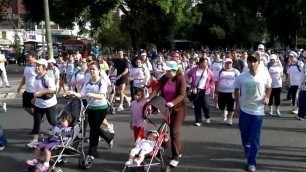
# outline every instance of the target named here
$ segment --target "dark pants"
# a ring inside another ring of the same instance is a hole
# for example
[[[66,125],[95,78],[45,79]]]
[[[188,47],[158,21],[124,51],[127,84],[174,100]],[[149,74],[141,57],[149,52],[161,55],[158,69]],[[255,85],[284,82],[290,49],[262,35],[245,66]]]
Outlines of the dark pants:
[[[7,140],[3,133],[3,130],[1,126],[0,127],[0,147],[8,145],[7,144]]]
[[[209,112],[210,114],[209,103],[209,95],[207,95],[205,94],[205,90],[203,90],[199,92],[198,95],[193,94],[194,109],[195,117],[195,122],[198,123],[202,123],[202,119],[201,108],[203,111],[206,119],[210,118]]]
[[[185,107],[181,107],[178,111],[173,111],[170,117],[170,126],[169,124],[170,131],[171,145],[172,155],[172,159],[178,160],[181,149],[180,133],[182,124],[185,118]]]
[[[287,90],[287,95],[286,99],[289,100],[291,100],[291,96],[290,87],[287,86],[286,88]]]
[[[134,99],[135,101],[134,96],[134,92],[133,81],[130,81],[130,94],[133,102]]]
[[[292,106],[295,106],[296,101],[295,103],[297,95],[298,87],[297,85],[292,85],[294,86],[290,86],[289,90],[291,94],[292,100]]]
[[[92,110],[88,109],[88,120],[90,128],[90,138],[89,136],[90,142],[90,146],[96,148],[98,145],[99,140],[99,136],[100,136],[108,143],[110,143],[112,140],[115,134],[107,132],[100,128],[101,125],[106,116],[107,112],[107,109],[99,110]]]
[[[298,103],[299,101],[298,106],[299,108],[298,113],[298,117],[305,119],[306,119],[306,91],[302,90],[301,90],[299,94]]]
[[[276,106],[279,106],[280,104],[281,88],[281,87],[277,88],[272,88],[272,90],[269,102],[269,106],[272,106],[274,102],[275,107]]]
[[[260,139],[261,129],[263,121],[263,115],[259,116],[260,115],[254,115],[248,114],[240,110],[239,124],[239,128],[241,133],[241,137],[243,148],[244,146],[245,155],[247,159],[247,164],[250,165],[256,165],[256,158],[258,154],[260,146]]]
[[[34,115],[33,113],[34,123],[32,133],[33,134],[39,134],[40,129],[41,121],[44,115],[46,114],[47,119],[50,125],[55,126],[56,122],[56,106],[54,106],[47,108],[39,108],[35,106],[34,107]]]

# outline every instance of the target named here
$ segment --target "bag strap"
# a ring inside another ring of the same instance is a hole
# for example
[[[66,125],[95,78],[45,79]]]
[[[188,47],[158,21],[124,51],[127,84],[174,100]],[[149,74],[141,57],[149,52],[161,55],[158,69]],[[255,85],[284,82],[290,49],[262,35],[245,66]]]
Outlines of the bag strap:
[[[205,71],[204,69],[199,80],[196,86],[197,89],[198,87],[200,82],[203,77]]]

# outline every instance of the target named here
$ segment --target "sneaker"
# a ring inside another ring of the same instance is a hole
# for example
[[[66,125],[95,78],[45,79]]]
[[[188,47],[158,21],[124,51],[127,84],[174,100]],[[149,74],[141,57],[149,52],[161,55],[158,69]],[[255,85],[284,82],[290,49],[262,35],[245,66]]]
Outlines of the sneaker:
[[[124,110],[123,105],[119,105],[117,109],[117,111],[123,111]]]
[[[192,105],[192,109],[194,109],[194,105]]]
[[[11,88],[11,86],[9,85],[4,86],[7,88]]]
[[[227,124],[231,126],[233,123],[232,119],[228,119],[227,122]]]
[[[133,160],[132,159],[128,160],[125,164],[126,166],[130,166],[133,165]]]
[[[173,159],[173,160],[170,161],[169,165],[172,167],[176,167],[178,165],[179,161]]]
[[[105,128],[104,131],[106,131],[110,133],[114,133],[114,128],[112,123],[110,123],[108,127],[109,128]]]
[[[0,146],[0,151],[4,150],[5,148],[5,146],[3,145]]]
[[[269,111],[269,113],[268,114],[272,116],[273,116],[273,111]]]
[[[280,117],[281,115],[282,114],[278,111],[276,111],[275,113],[275,117],[276,116]]]
[[[203,124],[199,123],[195,123],[195,126],[201,126]]]
[[[32,140],[30,143],[26,144],[27,147],[32,148],[37,148],[37,145],[40,143],[36,140]]]
[[[298,110],[296,109],[291,112],[296,115],[298,114]]]
[[[37,168],[40,172],[44,172],[48,170],[50,168],[48,167],[43,164],[38,164]]]
[[[31,166],[36,166],[38,163],[39,162],[35,159],[31,159],[33,160],[27,160],[26,163]]]
[[[256,170],[255,166],[253,165],[248,165],[248,171],[253,172],[257,171]]]
[[[207,118],[206,121],[207,124],[210,124],[211,122],[210,118]]]
[[[108,143],[109,147],[109,149],[113,148],[113,143],[114,145],[113,141],[112,139],[110,143]]]
[[[115,99],[116,101],[120,101],[120,97],[117,97],[116,95]]]
[[[225,115],[223,118],[223,122],[227,122],[227,117]]]

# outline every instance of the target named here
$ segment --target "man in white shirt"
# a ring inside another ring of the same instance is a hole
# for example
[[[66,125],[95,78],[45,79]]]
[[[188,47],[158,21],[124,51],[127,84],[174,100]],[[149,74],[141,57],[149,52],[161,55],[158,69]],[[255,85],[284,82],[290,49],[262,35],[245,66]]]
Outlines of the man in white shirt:
[[[2,49],[0,52],[0,87],[3,87],[2,83],[3,85],[4,83],[5,87],[10,87],[7,77],[6,68],[5,69],[5,64],[7,61],[7,60],[4,55]]]
[[[239,75],[236,79],[234,83],[235,87],[235,94],[236,108],[237,114],[240,114],[239,121],[239,127],[241,134],[242,143],[247,161],[248,171],[252,172],[256,171],[256,158],[259,150],[260,144],[260,134],[263,121],[264,111],[264,106],[268,105],[271,92],[271,83],[272,81],[269,75],[266,74],[263,70],[259,70],[259,66],[261,62],[260,54],[258,52],[253,55],[248,56],[247,60],[249,72],[245,72]]]

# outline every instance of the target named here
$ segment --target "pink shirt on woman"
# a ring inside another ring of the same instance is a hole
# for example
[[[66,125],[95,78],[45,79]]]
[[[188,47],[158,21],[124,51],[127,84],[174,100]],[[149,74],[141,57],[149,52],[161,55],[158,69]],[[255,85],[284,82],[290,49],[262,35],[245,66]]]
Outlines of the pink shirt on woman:
[[[146,99],[143,99],[139,101],[136,100],[132,101],[131,106],[131,120],[133,128],[134,126],[137,127],[141,127],[145,128],[147,125],[147,124],[142,115],[144,104],[146,103]]]
[[[176,82],[170,83],[171,82],[167,82],[164,87],[163,90],[163,92],[164,98],[167,103],[173,101],[176,97]]]

